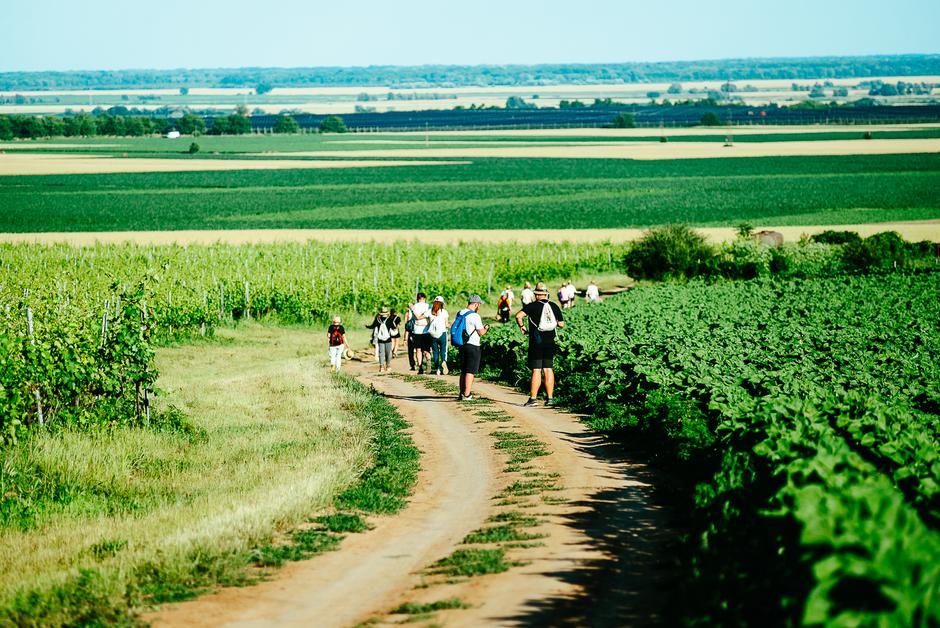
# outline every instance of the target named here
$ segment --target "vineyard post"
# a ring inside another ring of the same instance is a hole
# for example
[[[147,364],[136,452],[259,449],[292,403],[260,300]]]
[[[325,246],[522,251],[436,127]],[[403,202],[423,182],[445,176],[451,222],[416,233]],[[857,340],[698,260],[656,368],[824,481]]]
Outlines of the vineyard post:
[[[488,294],[491,294],[493,291],[493,289],[494,263],[493,265],[491,262],[491,266],[489,270],[488,281]]]
[[[44,426],[44,415],[42,405],[41,396],[38,385],[33,390],[33,394],[36,401],[37,412],[37,416],[40,426]],[[33,318],[33,311],[28,306],[27,311],[27,327],[31,345],[35,346]]]
[[[143,393],[143,404],[144,408],[146,425],[150,426],[150,409],[148,387],[145,381]],[[142,327],[146,327],[147,315],[147,300],[145,295],[143,302],[143,306],[141,312],[141,319]],[[147,369],[145,364],[145,374]],[[138,385],[138,391],[139,389],[139,383]]]
[[[250,320],[251,318],[250,305],[250,301],[249,282],[245,280],[245,289],[244,293],[245,299],[245,310],[246,318]]]
[[[108,326],[108,313],[109,303],[106,299],[104,303],[104,308],[102,316],[101,335],[101,344],[100,346],[104,347],[105,339],[107,334]]]
[[[207,292],[204,288],[203,295],[203,306],[205,315],[209,314],[208,313],[208,297]],[[206,329],[206,323],[204,317],[201,326],[201,336],[205,337]]]

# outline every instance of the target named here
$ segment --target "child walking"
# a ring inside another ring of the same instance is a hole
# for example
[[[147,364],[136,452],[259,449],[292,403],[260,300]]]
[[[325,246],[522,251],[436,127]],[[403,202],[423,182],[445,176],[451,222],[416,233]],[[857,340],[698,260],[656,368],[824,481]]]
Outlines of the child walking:
[[[341,323],[341,317],[334,315],[332,324],[328,329],[329,351],[331,366],[331,371],[338,372],[341,370],[343,354],[348,348],[348,344],[346,338],[346,331],[344,327]]]

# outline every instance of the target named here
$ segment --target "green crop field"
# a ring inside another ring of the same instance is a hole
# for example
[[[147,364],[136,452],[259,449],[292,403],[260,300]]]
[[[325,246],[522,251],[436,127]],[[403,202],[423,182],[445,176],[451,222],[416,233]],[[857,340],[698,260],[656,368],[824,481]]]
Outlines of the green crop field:
[[[442,229],[621,228],[680,222],[703,226],[732,226],[742,221],[778,225],[848,224],[940,218],[940,154],[909,155],[765,158],[657,161],[574,159],[474,159],[471,164],[375,169],[249,171],[0,177],[0,231],[12,232],[280,228],[375,229]]]
[[[567,327],[561,331],[556,367],[566,403],[592,416],[594,427],[622,435],[631,445],[644,444],[652,455],[688,484],[689,529],[684,604],[676,611],[684,622],[713,624],[932,625],[940,621],[940,342],[940,273],[777,281],[728,282],[715,285],[666,285],[639,289],[597,306],[580,306],[567,315]],[[526,380],[524,339],[511,324],[484,338],[484,359],[493,374],[513,382]]]

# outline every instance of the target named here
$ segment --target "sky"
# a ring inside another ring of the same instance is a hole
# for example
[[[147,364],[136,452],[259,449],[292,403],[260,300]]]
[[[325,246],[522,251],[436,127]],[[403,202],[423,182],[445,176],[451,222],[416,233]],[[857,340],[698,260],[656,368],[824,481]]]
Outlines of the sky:
[[[413,1],[368,0],[324,3],[313,0],[162,0],[158,3],[98,0],[92,3],[69,0],[2,0],[0,19],[0,71],[261,67],[356,66],[370,65],[591,63],[793,56],[940,53],[940,0],[675,0],[533,0]]]

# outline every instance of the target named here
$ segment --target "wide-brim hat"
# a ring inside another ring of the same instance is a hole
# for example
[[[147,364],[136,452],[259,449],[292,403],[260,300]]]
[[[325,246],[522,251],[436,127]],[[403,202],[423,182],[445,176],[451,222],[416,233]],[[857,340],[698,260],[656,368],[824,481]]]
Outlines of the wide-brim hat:
[[[536,286],[533,292],[537,295],[540,294],[548,295],[549,291],[545,283],[540,282]]]
[[[380,314],[389,314],[390,311],[388,307],[383,306],[383,307],[380,308]]]
[[[341,317],[339,316],[334,316],[332,320],[333,324],[337,324],[341,323]]]

